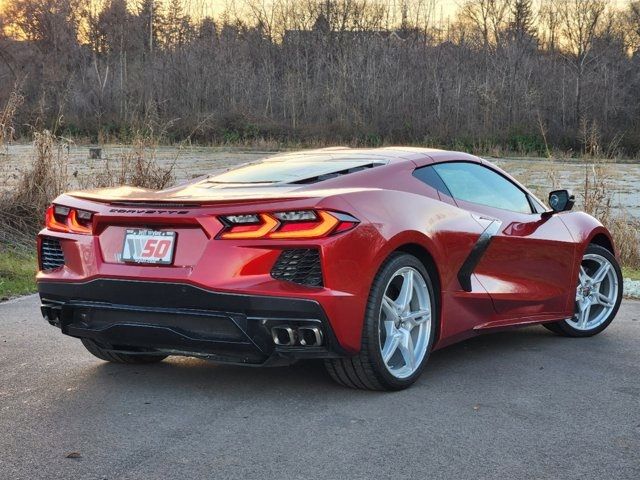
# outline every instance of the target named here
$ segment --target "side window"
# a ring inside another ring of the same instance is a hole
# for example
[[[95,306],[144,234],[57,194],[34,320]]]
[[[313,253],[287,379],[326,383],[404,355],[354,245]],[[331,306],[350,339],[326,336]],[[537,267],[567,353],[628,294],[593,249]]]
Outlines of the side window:
[[[413,174],[419,180],[440,192],[452,197],[452,195],[440,176],[435,171],[432,166],[427,166],[415,170]]]
[[[481,165],[467,162],[452,162],[433,165],[433,167],[455,199],[501,209],[530,214],[532,210],[526,194],[510,181],[497,173]]]

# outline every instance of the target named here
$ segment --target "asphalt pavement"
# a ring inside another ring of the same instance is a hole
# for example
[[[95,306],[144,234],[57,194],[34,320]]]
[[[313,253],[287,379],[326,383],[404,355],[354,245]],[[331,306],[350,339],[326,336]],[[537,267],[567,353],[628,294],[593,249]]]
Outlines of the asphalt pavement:
[[[35,295],[0,305],[0,479],[281,479],[483,479],[639,479],[640,475],[640,302],[625,300],[615,322],[601,335],[586,339],[561,339],[539,326],[478,337],[434,353],[423,376],[410,390],[394,393],[378,393],[349,390],[332,383],[319,362],[301,363],[292,367],[265,369],[216,365],[200,360],[173,357],[153,366],[128,366],[107,364],[89,355],[79,341],[65,336],[42,320]]]

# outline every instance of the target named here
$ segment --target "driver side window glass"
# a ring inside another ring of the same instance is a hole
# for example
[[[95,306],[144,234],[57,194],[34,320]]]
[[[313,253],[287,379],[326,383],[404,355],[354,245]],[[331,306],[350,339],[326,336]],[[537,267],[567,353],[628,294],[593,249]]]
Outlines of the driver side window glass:
[[[433,167],[446,185],[454,198],[464,201],[501,209],[528,214],[532,213],[530,204],[525,193],[510,181],[497,173],[481,165],[467,162],[438,163]]]

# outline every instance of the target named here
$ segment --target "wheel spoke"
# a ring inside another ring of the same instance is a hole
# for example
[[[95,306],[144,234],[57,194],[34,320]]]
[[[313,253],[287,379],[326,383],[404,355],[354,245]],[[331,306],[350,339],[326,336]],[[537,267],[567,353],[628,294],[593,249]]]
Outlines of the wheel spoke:
[[[583,284],[588,280],[590,279],[589,275],[586,272],[583,266],[581,264],[579,274],[579,280],[581,284]]]
[[[578,317],[579,322],[578,322],[581,328],[586,328],[588,323],[591,309],[591,301],[585,300],[580,307],[579,318]]]
[[[382,301],[382,310],[384,311],[387,320],[397,319],[398,315],[396,305],[395,307],[395,302],[385,295]]]
[[[414,274],[412,269],[402,274],[403,279],[403,283],[398,297],[395,303],[401,311],[406,311],[410,304],[411,300],[413,296],[413,290]]]
[[[431,312],[426,309],[414,312],[402,317],[402,320],[408,324],[411,329],[430,320],[431,318]]]
[[[384,346],[382,352],[383,361],[387,364],[392,357],[396,351],[400,342],[399,337],[399,332],[395,327],[393,321],[385,321],[385,329],[387,334]]]
[[[609,298],[608,296],[600,292],[597,292],[597,303],[598,303],[603,306],[608,308],[612,308],[614,305],[614,299]]]
[[[606,262],[602,264],[602,265],[596,272],[593,276],[593,283],[597,284],[603,281],[609,271],[610,267],[610,263]]]
[[[413,371],[415,368],[415,354],[413,340],[412,336],[408,330],[404,329],[400,331],[401,335],[399,345],[398,347],[405,362],[406,367]]]

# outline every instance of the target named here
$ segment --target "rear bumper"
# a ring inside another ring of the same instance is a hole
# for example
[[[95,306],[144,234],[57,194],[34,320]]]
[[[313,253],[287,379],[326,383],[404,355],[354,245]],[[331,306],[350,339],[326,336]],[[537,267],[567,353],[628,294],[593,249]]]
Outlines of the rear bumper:
[[[274,365],[287,364],[303,358],[329,358],[346,355],[338,344],[321,305],[314,300],[224,293],[215,292],[182,283],[104,279],[98,279],[83,283],[71,282],[39,281],[38,288],[42,303],[42,315],[65,334],[75,337],[92,339],[108,350],[141,353],[160,353],[201,357],[223,362],[259,365]],[[320,331],[320,340],[302,345],[298,338],[294,345],[276,345],[273,336],[273,327],[289,328],[295,333],[307,327]]]

